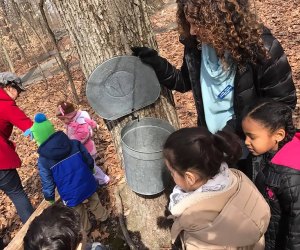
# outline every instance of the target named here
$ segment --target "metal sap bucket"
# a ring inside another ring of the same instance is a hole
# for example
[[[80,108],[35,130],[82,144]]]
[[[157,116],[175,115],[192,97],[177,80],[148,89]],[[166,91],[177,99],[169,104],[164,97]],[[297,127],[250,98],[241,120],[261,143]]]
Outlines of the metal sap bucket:
[[[121,144],[123,152],[125,172],[127,183],[134,192],[144,195],[154,195],[163,191],[170,177],[164,163],[162,151],[163,149],[163,145],[170,134],[176,130],[166,121],[155,118],[142,118],[139,120],[135,120],[127,124],[121,131]]]

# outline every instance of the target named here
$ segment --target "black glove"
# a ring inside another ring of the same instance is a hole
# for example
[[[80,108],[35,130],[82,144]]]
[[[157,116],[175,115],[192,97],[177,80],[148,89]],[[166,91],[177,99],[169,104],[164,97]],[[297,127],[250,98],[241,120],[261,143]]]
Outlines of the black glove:
[[[157,51],[153,49],[146,47],[132,47],[131,49],[133,52],[132,56],[133,55],[139,57],[143,63],[145,63],[151,66],[154,70],[161,84],[165,85],[165,80],[168,79],[175,69],[165,58],[159,56]]]
[[[150,65],[154,67],[155,70],[155,65],[156,67],[158,63],[159,65],[160,56],[158,56],[158,52],[156,50],[146,47],[133,47],[130,49],[134,52],[131,54],[140,58],[142,62]]]

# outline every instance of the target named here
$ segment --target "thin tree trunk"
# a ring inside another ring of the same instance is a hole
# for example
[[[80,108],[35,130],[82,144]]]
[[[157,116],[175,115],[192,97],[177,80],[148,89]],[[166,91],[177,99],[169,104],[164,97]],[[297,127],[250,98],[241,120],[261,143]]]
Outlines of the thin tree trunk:
[[[35,29],[32,25],[27,19],[20,9],[18,5],[15,1],[13,1],[15,4],[15,8],[19,14],[22,19],[27,23],[29,27],[38,39],[43,50],[47,55],[48,53],[48,51],[43,41]]]
[[[76,91],[75,85],[72,78],[70,71],[65,62],[58,47],[55,37],[55,36],[50,27],[47,20],[44,10],[44,0],[40,0],[39,4],[39,8],[43,19],[47,30],[54,45],[58,53],[58,57],[60,62],[60,64],[64,70],[72,90],[72,92],[74,99],[77,104],[79,103],[79,98]]]
[[[1,35],[0,40],[0,45],[2,48],[3,52],[5,56],[5,58],[9,66],[9,68],[11,72],[15,72],[15,69],[12,61],[6,48],[4,44],[3,45],[2,37]]]
[[[22,57],[29,67],[30,67],[30,63],[25,53],[25,52],[17,38],[14,31],[11,28],[10,21],[8,19],[4,1],[1,1],[1,6],[3,14],[4,24],[5,22],[5,27],[7,28],[7,32],[11,34],[12,39],[14,40],[18,47]]]

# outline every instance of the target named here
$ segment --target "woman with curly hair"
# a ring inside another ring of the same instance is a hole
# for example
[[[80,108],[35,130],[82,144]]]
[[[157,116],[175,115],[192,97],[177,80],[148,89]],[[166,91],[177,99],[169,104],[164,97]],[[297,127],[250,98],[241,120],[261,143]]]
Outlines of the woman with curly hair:
[[[246,106],[256,102],[257,98],[265,97],[282,102],[294,109],[297,99],[291,72],[291,68],[281,45],[271,32],[258,21],[256,16],[251,12],[248,0],[177,0],[178,9],[177,14],[180,36],[180,41],[184,46],[184,55],[182,67],[178,70],[166,60],[158,55],[157,51],[146,47],[132,47],[133,55],[140,57],[142,61],[153,67],[161,84],[171,90],[176,90],[180,92],[186,92],[192,90],[197,110],[199,126],[205,126],[213,133],[219,130],[226,130],[234,132],[242,137],[241,122],[241,113]]]

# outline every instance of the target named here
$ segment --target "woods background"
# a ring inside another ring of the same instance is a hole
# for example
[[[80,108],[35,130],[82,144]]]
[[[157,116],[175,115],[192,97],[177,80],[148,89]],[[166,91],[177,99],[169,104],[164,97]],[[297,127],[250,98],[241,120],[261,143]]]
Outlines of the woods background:
[[[176,12],[176,5],[174,0],[104,1],[66,1],[53,0],[43,2],[45,14],[65,63],[70,72],[76,93],[79,99],[78,108],[88,111],[101,127],[94,136],[99,156],[97,162],[110,176],[112,180],[108,186],[99,191],[100,200],[112,210],[112,219],[99,230],[95,230],[92,234],[93,239],[115,243],[115,249],[122,249],[123,243],[117,221],[114,192],[116,187],[125,182],[122,168],[113,143],[111,135],[105,123],[91,108],[88,104],[85,95],[86,80],[92,70],[104,60],[116,55],[125,54],[130,54],[130,46],[132,42],[159,48],[160,54],[179,67],[182,61],[182,47],[178,41],[178,35],[175,16]],[[55,116],[56,103],[62,99],[74,100],[74,90],[59,59],[58,52],[48,32],[39,7],[41,1],[33,0],[0,0],[0,71],[12,71],[25,77],[27,90],[17,101],[18,105],[32,118],[36,112],[44,112],[54,124],[57,129],[64,129],[62,124]],[[253,1],[253,7],[265,25],[269,27],[282,44],[292,67],[294,81],[297,87],[298,101],[300,97],[300,24],[299,16],[300,10],[298,0],[259,0]],[[24,164],[18,171],[27,194],[36,208],[42,200],[41,186],[37,170],[37,149],[35,143],[24,137],[20,130],[15,129],[12,138],[18,145],[17,151]],[[0,228],[0,234],[8,238],[12,238],[20,228],[21,224],[14,207],[8,197],[0,192],[1,205]],[[191,93],[180,94],[174,93],[177,114],[181,127],[188,127],[196,125],[196,116]],[[300,107],[299,100],[294,115],[296,124],[300,129]],[[139,23],[129,23],[132,18],[128,15],[140,15],[145,12],[146,16],[136,16],[137,20],[144,20]],[[138,243],[140,236],[137,232],[130,236]],[[129,215],[133,209],[127,206],[124,212],[125,216]],[[127,17],[122,20],[118,19],[119,15]],[[166,118],[176,123],[176,118]],[[127,6],[127,12],[123,9],[121,5]],[[111,45],[104,41],[111,40]]]

